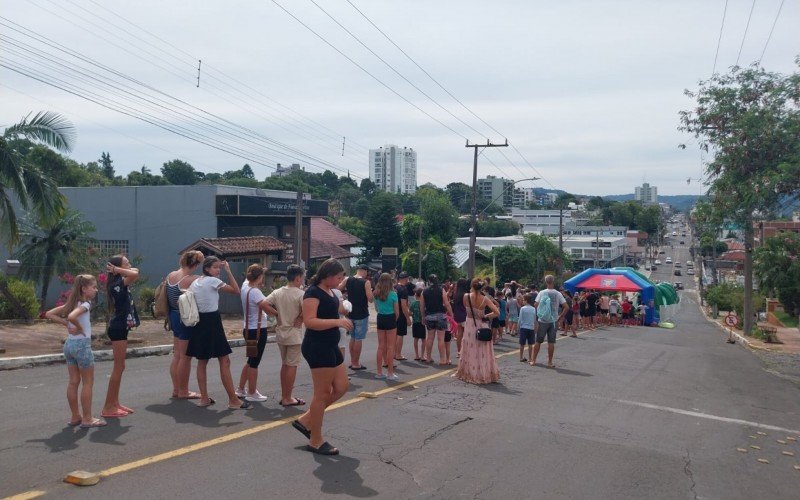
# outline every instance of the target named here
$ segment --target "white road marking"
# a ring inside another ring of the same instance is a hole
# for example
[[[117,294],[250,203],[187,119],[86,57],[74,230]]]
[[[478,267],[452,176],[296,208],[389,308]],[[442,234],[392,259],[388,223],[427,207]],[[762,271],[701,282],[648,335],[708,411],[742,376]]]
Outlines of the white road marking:
[[[708,419],[723,422],[744,425],[762,429],[777,431],[794,434],[800,431],[744,420],[725,417],[699,412],[686,410],[641,402],[626,400],[614,399],[610,399],[611,401],[632,406],[635,406],[689,416]]]

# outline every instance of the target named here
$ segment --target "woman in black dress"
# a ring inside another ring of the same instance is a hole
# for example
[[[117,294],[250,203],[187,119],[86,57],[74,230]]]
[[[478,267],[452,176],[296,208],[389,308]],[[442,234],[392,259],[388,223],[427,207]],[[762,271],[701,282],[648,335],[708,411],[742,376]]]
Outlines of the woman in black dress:
[[[320,265],[316,275],[312,279],[312,284],[304,294],[302,310],[306,330],[302,345],[302,353],[312,371],[313,395],[308,411],[292,422],[292,426],[310,439],[306,449],[314,453],[326,455],[336,455],[340,451],[325,441],[322,435],[322,426],[325,409],[344,395],[349,384],[344,365],[344,358],[338,346],[340,338],[339,327],[351,331],[353,327],[351,320],[339,315],[346,313],[332,290],[337,287],[344,277],[344,269],[336,259],[328,259]]]

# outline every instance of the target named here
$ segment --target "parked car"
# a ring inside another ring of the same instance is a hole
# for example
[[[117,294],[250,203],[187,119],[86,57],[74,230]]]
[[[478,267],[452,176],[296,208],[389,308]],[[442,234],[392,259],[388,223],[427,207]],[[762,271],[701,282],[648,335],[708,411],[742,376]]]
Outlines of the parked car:
[[[687,271],[687,275],[694,275],[695,273],[693,268],[689,268]]]
[[[674,288],[677,290],[683,290],[684,288],[682,282],[679,282],[677,281],[673,283]]]
[[[659,265],[663,264],[662,263],[661,261],[657,259],[658,260],[655,260],[654,264]]]
[[[674,267],[679,268],[683,267],[681,266],[683,265],[679,262],[675,262]]]
[[[693,268],[694,266],[694,265],[693,261],[689,260],[687,261],[686,262],[686,266],[689,268]]]
[[[679,269],[675,269],[673,274],[676,276],[681,276],[681,270]]]
[[[684,245],[685,243],[684,239],[683,241],[682,239],[680,242],[681,245]]]
[[[665,261],[666,264],[670,264],[673,263],[672,259],[669,257],[667,257]]]

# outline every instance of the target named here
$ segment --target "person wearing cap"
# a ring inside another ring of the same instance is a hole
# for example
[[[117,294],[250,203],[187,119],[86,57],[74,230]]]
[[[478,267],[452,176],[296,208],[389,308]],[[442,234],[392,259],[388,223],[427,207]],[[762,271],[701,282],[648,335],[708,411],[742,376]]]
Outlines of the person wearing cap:
[[[346,291],[348,299],[352,305],[352,310],[348,315],[353,324],[349,345],[350,359],[350,370],[361,370],[366,369],[360,362],[363,341],[367,336],[369,317],[369,306],[374,300],[372,284],[368,277],[370,269],[366,264],[360,264],[357,269],[355,276],[345,278],[338,287],[342,292]]]
[[[409,289],[408,284],[409,280],[409,276],[407,272],[403,271],[399,273],[397,285],[394,287],[399,299],[399,307],[400,313],[397,322],[397,333],[394,359],[401,362],[408,359],[402,355],[403,340],[408,331],[408,327],[412,324],[411,313],[409,306]]]

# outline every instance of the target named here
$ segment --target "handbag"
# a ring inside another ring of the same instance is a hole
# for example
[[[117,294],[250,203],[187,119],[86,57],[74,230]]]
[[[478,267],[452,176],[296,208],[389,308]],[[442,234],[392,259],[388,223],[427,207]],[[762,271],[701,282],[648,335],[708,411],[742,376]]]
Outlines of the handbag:
[[[252,288],[247,291],[246,297],[245,328],[243,333],[246,340],[246,357],[250,358],[254,358],[258,357],[258,344],[261,334],[261,313],[258,317],[256,339],[250,339],[248,335],[249,333],[249,310],[250,306],[249,297]]]
[[[492,340],[492,332],[490,328],[478,328],[476,320],[474,314],[474,309],[472,305],[471,300],[470,294],[467,294],[472,316],[474,325],[476,328],[476,336],[477,340],[485,342]]]
[[[155,291],[154,298],[153,313],[155,318],[164,318],[168,315],[169,309],[169,304],[166,289],[166,277],[158,286]]]

